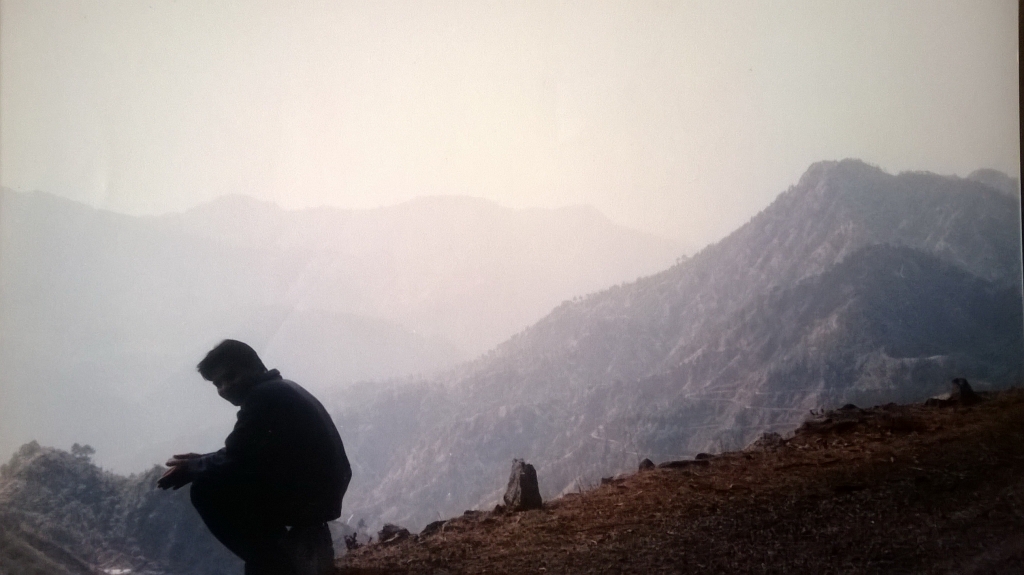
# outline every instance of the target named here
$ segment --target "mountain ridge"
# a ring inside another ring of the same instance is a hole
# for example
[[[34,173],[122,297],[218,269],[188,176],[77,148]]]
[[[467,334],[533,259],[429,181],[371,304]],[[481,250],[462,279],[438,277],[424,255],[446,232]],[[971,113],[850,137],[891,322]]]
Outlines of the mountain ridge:
[[[665,271],[560,305],[543,319],[475,361],[452,370],[416,392],[420,406],[405,414],[397,467],[375,465],[372,435],[383,431],[348,404],[336,407],[339,422],[354,416],[360,431],[350,432],[356,460],[366,467],[368,489],[355,482],[358,500],[371,502],[354,512],[416,527],[434,516],[491,504],[500,494],[481,479],[514,457],[527,457],[548,480],[548,496],[629,467],[651,452],[678,456],[735,447],[763,430],[785,430],[805,412],[851,398],[892,395],[917,400],[936,392],[933,382],[960,376],[978,379],[983,386],[1006,384],[1020,375],[1021,332],[1019,206],[1008,195],[976,182],[917,172],[892,176],[856,160],[815,163],[797,184],[730,236]],[[971,338],[991,337],[999,343],[992,350],[963,338],[955,341],[927,327],[932,314],[949,331],[965,318]],[[894,358],[885,352],[893,343],[885,330],[915,335],[918,349],[939,354]],[[896,323],[878,318],[887,298],[898,296],[906,310]],[[791,325],[795,331],[783,347],[772,351],[773,325]],[[982,321],[1008,307],[1008,318],[987,334]],[[863,298],[856,311],[829,290]],[[370,400],[362,409],[388,410],[387,399]],[[742,408],[759,393],[772,393],[773,400]],[[835,302],[798,313],[802,301]],[[785,296],[791,316],[771,315]],[[906,277],[895,282],[877,280],[907,271]],[[772,359],[761,365],[751,349]],[[768,314],[756,324],[750,322],[758,313]],[[932,280],[944,287],[929,292]],[[415,470],[432,469],[427,479]],[[826,347],[814,351],[814,340]]]

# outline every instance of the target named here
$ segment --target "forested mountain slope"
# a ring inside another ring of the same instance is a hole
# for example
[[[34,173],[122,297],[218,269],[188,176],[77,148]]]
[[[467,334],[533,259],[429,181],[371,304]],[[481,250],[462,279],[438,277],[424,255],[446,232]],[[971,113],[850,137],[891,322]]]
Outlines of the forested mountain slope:
[[[155,483],[163,470],[155,467],[148,472],[127,477],[104,471],[91,462],[88,451],[76,445],[71,453],[30,443],[23,446],[0,470],[0,573],[15,575],[38,573],[47,575],[94,574],[103,569],[147,575],[226,575],[241,572],[242,563],[216,541],[190,506],[187,488],[170,492],[157,490]]]
[[[815,163],[796,185],[733,234],[664,272],[566,303],[483,358],[410,390],[384,385],[336,398],[336,412],[357,468],[352,511],[355,515],[418,524],[497,500],[509,460],[522,456],[537,465],[546,494],[555,494],[633,466],[642,457],[675,458],[742,445],[762,431],[792,427],[811,409],[856,401],[911,400],[941,392],[951,377],[964,376],[984,387],[1004,386],[1020,376],[1022,343],[1019,199],[978,181],[915,172],[892,176],[857,160]]]

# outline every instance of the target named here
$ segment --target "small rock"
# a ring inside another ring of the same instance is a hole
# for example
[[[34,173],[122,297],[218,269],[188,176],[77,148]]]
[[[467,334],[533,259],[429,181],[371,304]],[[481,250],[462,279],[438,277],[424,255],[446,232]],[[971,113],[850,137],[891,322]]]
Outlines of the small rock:
[[[656,468],[656,465],[650,459],[646,458],[639,463],[639,471],[644,471]]]
[[[806,420],[797,430],[802,433],[819,434],[823,434],[832,430],[833,417],[823,417],[825,418]],[[784,443],[780,435],[776,433],[765,433],[759,441],[764,441],[767,443],[766,447],[780,447]],[[778,436],[778,441],[774,438]]]
[[[956,378],[952,380],[952,389],[951,393],[931,398],[925,401],[925,406],[932,407],[946,407],[962,405],[965,406],[973,405],[981,401],[981,397],[973,390],[966,379],[962,378]]]
[[[962,378],[956,378],[951,381],[953,389],[950,396],[950,400],[959,402],[962,405],[974,405],[982,400],[973,390],[966,379]]]
[[[508,511],[521,511],[541,508],[543,504],[539,489],[535,468],[521,459],[514,459],[512,466],[507,489],[503,499]]]
[[[773,451],[784,447],[786,442],[779,433],[773,432],[765,432],[755,441],[745,449],[750,450]],[[806,421],[801,427],[801,430],[808,426]]]
[[[382,545],[390,545],[406,539],[410,537],[410,532],[406,529],[393,524],[385,524],[378,533],[378,542]]]
[[[443,520],[439,520],[430,523],[423,528],[420,533],[420,537],[424,537],[432,535],[442,530],[447,521]]]
[[[699,453],[695,456],[695,460],[709,460],[713,458],[714,457],[710,454],[706,453]]]

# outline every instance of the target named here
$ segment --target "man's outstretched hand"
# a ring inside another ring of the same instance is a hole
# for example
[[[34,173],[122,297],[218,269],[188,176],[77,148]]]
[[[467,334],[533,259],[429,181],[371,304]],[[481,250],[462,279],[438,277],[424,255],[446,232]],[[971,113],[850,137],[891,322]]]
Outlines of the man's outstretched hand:
[[[158,479],[157,486],[162,489],[166,489],[170,488],[176,490],[182,487],[192,481],[192,474],[189,472],[188,465],[189,460],[200,457],[200,454],[192,453],[174,455],[165,463],[170,468]]]

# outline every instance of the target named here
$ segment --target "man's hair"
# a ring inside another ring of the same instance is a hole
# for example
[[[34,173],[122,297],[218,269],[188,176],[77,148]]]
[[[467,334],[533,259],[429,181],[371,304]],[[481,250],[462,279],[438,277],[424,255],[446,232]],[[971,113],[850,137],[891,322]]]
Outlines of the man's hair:
[[[226,373],[233,374],[264,373],[266,369],[258,354],[248,345],[238,340],[225,339],[207,353],[203,360],[197,365],[197,369],[204,379],[212,381],[216,372],[223,369]]]

